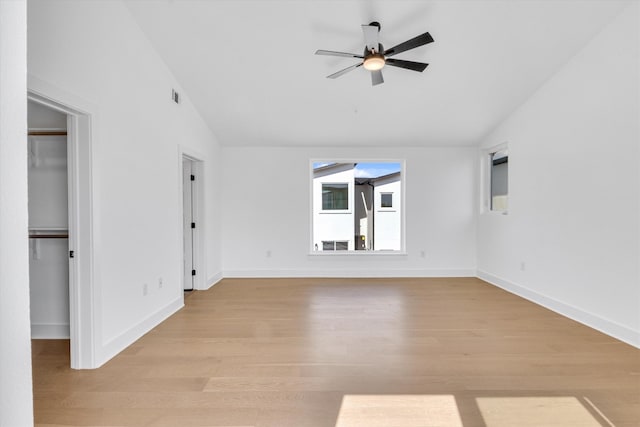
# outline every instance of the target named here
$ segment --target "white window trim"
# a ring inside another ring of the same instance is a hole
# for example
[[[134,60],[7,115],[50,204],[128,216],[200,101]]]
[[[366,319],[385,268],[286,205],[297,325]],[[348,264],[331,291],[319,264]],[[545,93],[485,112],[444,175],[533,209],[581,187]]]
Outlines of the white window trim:
[[[348,257],[363,256],[369,257],[376,256],[388,257],[393,256],[407,256],[408,254],[405,250],[397,251],[384,251],[380,250],[376,251],[352,250],[336,250],[332,251],[312,251],[308,253],[308,256],[316,257],[329,256],[327,257],[346,256]]]

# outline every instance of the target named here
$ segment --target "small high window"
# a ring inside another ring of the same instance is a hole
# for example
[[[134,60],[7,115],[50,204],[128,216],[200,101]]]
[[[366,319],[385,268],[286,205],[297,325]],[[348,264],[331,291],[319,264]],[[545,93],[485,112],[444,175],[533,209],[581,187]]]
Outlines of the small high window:
[[[506,149],[490,153],[489,164],[490,162],[490,198],[489,202],[491,211],[504,212],[508,211],[508,153]]]

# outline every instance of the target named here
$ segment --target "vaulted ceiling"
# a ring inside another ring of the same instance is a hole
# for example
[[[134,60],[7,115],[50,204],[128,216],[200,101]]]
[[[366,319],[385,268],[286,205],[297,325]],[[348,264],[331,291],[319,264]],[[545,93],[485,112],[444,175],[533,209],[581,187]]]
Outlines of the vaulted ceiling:
[[[418,1],[384,0],[379,1],[261,0],[125,0],[132,14],[222,144],[233,146],[464,146],[475,144],[529,97],[627,5],[629,1],[599,0],[474,0]],[[324,77],[355,63],[355,59],[313,55],[317,49],[361,53],[364,46],[361,25],[372,21],[381,22],[380,41],[388,48],[429,30],[436,42],[397,55],[397,58],[430,63],[429,67],[422,73],[387,66],[383,70],[386,83],[373,87],[368,72],[361,67],[335,80]]]

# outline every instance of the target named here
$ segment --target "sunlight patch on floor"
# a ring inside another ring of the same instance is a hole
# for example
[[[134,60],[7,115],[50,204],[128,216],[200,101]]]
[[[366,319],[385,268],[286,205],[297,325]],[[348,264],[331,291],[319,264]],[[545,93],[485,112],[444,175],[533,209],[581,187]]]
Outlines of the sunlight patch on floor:
[[[336,427],[366,426],[371,427],[421,427],[425,426],[436,427],[463,427],[454,396],[450,395],[344,395],[336,424]]]
[[[510,427],[516,425],[524,427],[528,426],[567,427],[601,427],[601,425],[576,397],[559,397],[477,397],[477,404],[487,427]]]

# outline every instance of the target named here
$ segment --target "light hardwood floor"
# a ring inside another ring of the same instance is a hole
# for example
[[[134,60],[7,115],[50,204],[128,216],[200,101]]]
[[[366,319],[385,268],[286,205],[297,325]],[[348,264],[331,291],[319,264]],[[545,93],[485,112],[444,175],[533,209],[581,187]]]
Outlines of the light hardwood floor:
[[[68,341],[33,341],[33,362],[35,421],[39,425],[147,426],[341,426],[385,427],[404,426],[618,426],[640,426],[640,350],[632,347],[476,279],[226,279],[208,291],[195,292],[187,297],[184,308],[102,367],[92,371],[69,370]]]

